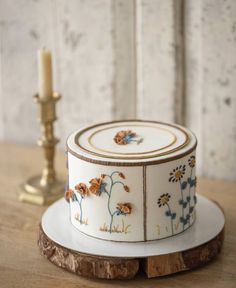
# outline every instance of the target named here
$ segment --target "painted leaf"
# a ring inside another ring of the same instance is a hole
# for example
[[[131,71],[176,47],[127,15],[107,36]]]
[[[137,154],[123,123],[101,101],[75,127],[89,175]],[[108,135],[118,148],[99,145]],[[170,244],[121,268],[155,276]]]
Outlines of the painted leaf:
[[[172,220],[176,218],[176,213],[172,213],[171,216],[171,218]]]
[[[190,198],[191,200],[190,196],[187,196],[186,198],[187,202],[190,202]]]
[[[196,205],[197,201],[197,198],[194,194],[194,202]]]
[[[171,216],[171,213],[168,209],[165,213],[166,216]]]
[[[100,187],[100,192],[106,192],[106,189],[107,183],[103,182],[102,183]]]
[[[186,208],[187,206],[187,202],[183,202],[183,208]]]
[[[77,201],[77,198],[75,193],[73,193],[72,198],[73,203],[75,201]]]
[[[181,215],[180,220],[181,221],[179,222],[184,223],[184,219]]]
[[[193,180],[195,179],[191,180],[190,185],[190,187],[193,187],[195,184],[195,180]]]
[[[183,205],[183,200],[181,198],[179,201],[180,206],[181,205]]]
[[[192,205],[189,210],[190,213],[192,213],[194,209],[194,207]]]
[[[187,179],[188,184],[189,183],[190,184],[192,180],[190,177]]]
[[[183,183],[182,181],[181,187],[183,190],[186,189],[187,185],[187,182],[185,180]]]

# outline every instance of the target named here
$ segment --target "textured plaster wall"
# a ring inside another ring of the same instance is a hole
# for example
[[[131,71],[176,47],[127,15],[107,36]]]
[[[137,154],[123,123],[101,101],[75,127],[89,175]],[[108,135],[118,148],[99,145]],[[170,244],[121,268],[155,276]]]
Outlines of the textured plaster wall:
[[[116,119],[139,118],[176,122],[186,125],[196,133],[199,140],[198,151],[198,173],[208,176],[229,179],[236,179],[236,16],[236,2],[232,0],[99,0],[95,1],[69,0],[0,0],[0,140],[5,141],[13,141],[23,143],[35,143],[39,135],[39,126],[36,120],[36,106],[32,100],[32,95],[37,92],[37,65],[36,52],[39,47],[46,46],[52,50],[54,65],[54,87],[64,96],[57,107],[59,119],[56,125],[56,133],[61,139],[61,144],[63,148],[67,135],[79,127],[97,122]]]

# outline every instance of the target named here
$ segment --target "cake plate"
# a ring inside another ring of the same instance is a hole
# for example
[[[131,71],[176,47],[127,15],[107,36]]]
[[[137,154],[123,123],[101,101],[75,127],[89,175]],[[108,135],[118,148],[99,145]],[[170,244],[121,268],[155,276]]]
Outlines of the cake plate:
[[[178,235],[164,239],[146,242],[138,242],[134,243],[124,242],[115,242],[97,239],[79,232],[71,223],[69,219],[69,207],[65,200],[61,199],[56,202],[47,209],[42,218],[39,231],[39,238],[38,243],[41,253],[47,257],[51,262],[58,266],[76,274],[87,277],[109,279],[132,279],[138,272],[140,267],[142,267],[148,278],[161,276],[195,268],[203,265],[211,260],[220,252],[224,238],[224,229],[225,221],[223,212],[217,204],[198,194],[198,202],[196,206],[196,221],[189,229]]]

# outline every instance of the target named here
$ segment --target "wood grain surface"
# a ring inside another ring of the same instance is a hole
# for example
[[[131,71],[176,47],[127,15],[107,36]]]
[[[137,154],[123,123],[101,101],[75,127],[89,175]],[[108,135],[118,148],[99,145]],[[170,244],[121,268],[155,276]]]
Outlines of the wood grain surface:
[[[156,255],[140,258],[110,257],[98,256],[91,254],[86,254],[64,247],[50,239],[44,231],[42,225],[39,225],[39,231],[38,244],[41,254],[57,266],[62,268],[68,271],[84,277],[99,279],[113,279],[126,280],[135,278],[141,270],[145,272],[148,278],[158,277],[172,274],[200,267],[213,260],[220,252],[223,244],[224,236],[224,229],[215,237],[209,241],[203,244],[188,250],[155,256]]]
[[[38,227],[42,214],[46,208],[18,202],[18,185],[28,177],[38,173],[42,167],[41,150],[33,146],[14,145],[8,143],[4,144],[0,144],[0,186],[1,184],[0,196],[0,287],[55,287],[59,288],[63,287],[72,288],[78,287],[82,288],[103,287],[111,287],[111,282],[107,280],[94,280],[83,278],[63,270],[57,267],[41,256],[37,245],[38,233]],[[182,287],[180,288],[195,287],[208,288],[210,283],[215,288],[221,287],[228,288],[235,287],[236,279],[236,261],[235,257],[236,253],[236,216],[235,212],[236,202],[236,182],[210,180],[205,178],[200,178],[198,182],[198,193],[213,199],[219,203],[224,210],[226,219],[225,239],[223,249],[216,260],[201,268],[166,277],[148,279],[141,274],[133,280],[128,281],[114,280],[112,283],[113,287],[174,287]],[[60,173],[66,174],[64,153],[58,153],[56,165]]]

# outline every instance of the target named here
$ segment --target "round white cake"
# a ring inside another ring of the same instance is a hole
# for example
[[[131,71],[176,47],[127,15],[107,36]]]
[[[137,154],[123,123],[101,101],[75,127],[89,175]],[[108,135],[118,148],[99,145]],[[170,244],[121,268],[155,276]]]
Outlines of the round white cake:
[[[80,231],[90,236],[106,240],[131,242],[157,240],[172,236],[183,232],[195,222],[195,209],[196,201],[195,190],[196,186],[195,167],[195,153],[197,142],[195,135],[187,129],[177,125],[151,121],[129,120],[98,124],[75,132],[69,136],[67,143],[69,183],[65,196],[70,204],[70,218],[73,225]]]

